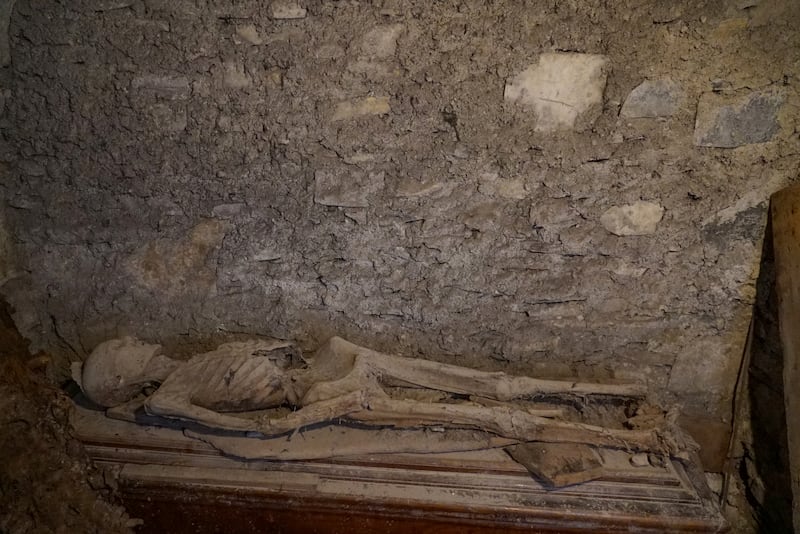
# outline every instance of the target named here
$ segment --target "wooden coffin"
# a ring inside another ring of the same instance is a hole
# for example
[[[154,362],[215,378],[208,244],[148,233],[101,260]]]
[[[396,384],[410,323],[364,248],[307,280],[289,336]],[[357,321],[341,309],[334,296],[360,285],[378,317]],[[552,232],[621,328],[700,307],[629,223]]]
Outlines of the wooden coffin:
[[[100,412],[77,407],[73,421],[78,436],[94,460],[117,471],[120,496],[130,515],[143,520],[139,533],[364,533],[368,532],[403,533],[563,532],[722,532],[727,528],[699,471],[672,461],[661,467],[632,467],[629,455],[622,451],[601,451],[605,474],[596,480],[557,489],[547,489],[501,449],[452,453],[422,454],[388,454],[309,461],[244,461],[224,456],[204,442],[187,437],[179,430],[140,425],[108,419]]]

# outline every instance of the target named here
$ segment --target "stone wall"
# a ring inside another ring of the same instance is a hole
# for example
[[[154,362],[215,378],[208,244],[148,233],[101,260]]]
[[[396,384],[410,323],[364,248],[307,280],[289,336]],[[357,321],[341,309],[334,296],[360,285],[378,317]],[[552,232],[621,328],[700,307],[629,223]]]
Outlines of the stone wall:
[[[800,67],[800,9],[794,1],[546,1],[336,1],[76,0],[68,2],[17,0],[9,22],[10,63],[2,72],[2,210],[0,237],[2,291],[17,309],[16,322],[36,346],[78,359],[100,341],[126,332],[183,349],[234,335],[253,334],[293,338],[311,347],[333,332],[371,347],[479,367],[545,375],[644,379],[668,401],[679,400],[687,410],[725,424],[749,320],[768,195],[797,178],[797,77]]]

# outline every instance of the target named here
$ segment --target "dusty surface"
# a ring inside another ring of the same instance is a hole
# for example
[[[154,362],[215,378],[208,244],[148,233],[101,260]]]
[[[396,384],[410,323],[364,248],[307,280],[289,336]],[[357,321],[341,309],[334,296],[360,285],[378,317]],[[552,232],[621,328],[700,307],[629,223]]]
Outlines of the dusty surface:
[[[31,358],[24,342],[11,323],[5,303],[0,302],[0,421],[0,531],[9,534],[36,533],[120,533],[131,532],[127,526],[129,519],[122,508],[108,504],[114,482],[111,474],[105,474],[90,464],[80,444],[72,437],[68,419],[71,403],[61,391],[51,386],[41,373],[46,361],[44,357]]]
[[[76,360],[102,340],[128,333],[185,347],[242,332],[297,339],[311,347],[335,333],[370,347],[483,368],[546,376],[642,376],[665,400],[680,400],[687,411],[725,423],[750,309],[768,194],[797,177],[796,90],[800,44],[800,3],[788,1],[552,2],[304,1],[275,10],[263,2],[92,0],[64,3],[18,0],[10,21],[11,65],[3,72],[2,160],[7,179],[0,181],[5,224],[14,252],[2,290],[16,307],[19,327],[36,345]],[[543,108],[504,99],[507,84],[538,63],[541,53],[583,53],[607,57],[603,95],[576,118],[572,129],[541,130]],[[758,102],[760,92],[777,92],[775,114],[731,120],[731,112],[707,113],[698,128],[744,144],[736,149],[694,146],[697,102]],[[619,118],[628,94],[647,80],[659,80],[653,106],[642,109],[643,94],[636,93],[636,114],[658,118]],[[629,218],[624,210],[641,202],[652,207]],[[612,209],[614,222],[610,230],[600,221]]]

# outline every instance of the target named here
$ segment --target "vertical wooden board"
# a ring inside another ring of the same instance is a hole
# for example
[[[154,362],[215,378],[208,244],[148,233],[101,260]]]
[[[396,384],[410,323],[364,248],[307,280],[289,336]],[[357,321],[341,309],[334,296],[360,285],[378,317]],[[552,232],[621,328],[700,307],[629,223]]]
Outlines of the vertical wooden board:
[[[793,497],[792,511],[795,532],[800,532],[800,352],[800,281],[800,185],[784,189],[774,194],[771,200],[772,236],[774,249],[778,303],[780,337],[784,356],[784,393]]]

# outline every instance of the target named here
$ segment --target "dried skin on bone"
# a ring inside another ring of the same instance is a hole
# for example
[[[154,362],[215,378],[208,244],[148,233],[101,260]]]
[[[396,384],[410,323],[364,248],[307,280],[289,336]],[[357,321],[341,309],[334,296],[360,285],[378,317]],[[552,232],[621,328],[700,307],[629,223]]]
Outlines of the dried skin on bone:
[[[408,428],[431,426],[480,429],[513,440],[581,443],[675,454],[692,445],[677,430],[667,426],[630,430],[615,429],[549,418],[554,415],[552,408],[539,412],[510,404],[511,400],[542,395],[597,395],[621,397],[641,397],[644,389],[637,385],[596,384],[546,380],[486,372],[426,360],[392,356],[354,345],[340,338],[331,338],[308,363],[287,360],[287,352],[257,341],[224,345],[212,352],[196,356],[175,370],[145,402],[145,408],[153,415],[197,422],[215,428],[258,432],[268,436],[294,431],[305,426],[342,418],[363,423]],[[484,403],[451,404],[393,399],[386,392],[385,385],[401,385],[487,399]],[[224,412],[260,410],[278,406],[287,401],[298,409],[280,418],[263,417],[257,420],[234,416]]]

